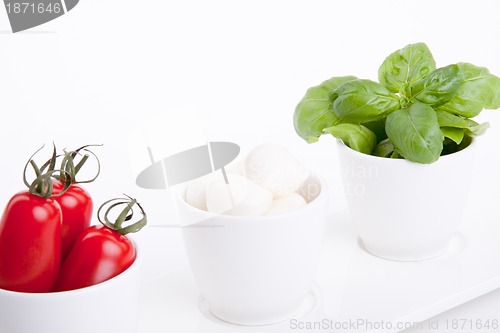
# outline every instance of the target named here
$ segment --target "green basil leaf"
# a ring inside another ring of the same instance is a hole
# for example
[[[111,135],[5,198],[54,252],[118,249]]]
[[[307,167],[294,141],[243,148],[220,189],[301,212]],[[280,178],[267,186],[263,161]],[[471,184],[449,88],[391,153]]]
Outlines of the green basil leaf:
[[[467,127],[478,125],[475,121],[444,111],[440,109],[436,109],[438,110],[435,110],[438,120],[440,127],[444,127],[465,128],[469,128]]]
[[[403,94],[412,86],[432,72],[437,68],[432,54],[426,44],[422,43],[417,43],[408,45],[401,49],[394,52],[386,58],[380,67],[378,73],[379,82],[383,85],[390,91],[395,93],[399,92]]]
[[[329,133],[335,137],[342,140],[346,145],[355,150],[366,154],[370,154],[375,146],[377,141],[376,136],[373,132],[363,125],[347,123],[343,123],[325,129],[325,131]]]
[[[491,125],[487,122],[480,124],[478,124],[475,126],[468,127],[465,131],[469,136],[478,136],[483,135],[490,126]]]
[[[444,104],[452,99],[463,84],[464,80],[462,78],[458,65],[454,64],[441,68],[437,69],[411,87],[411,100],[417,100],[435,107]]]
[[[464,129],[451,127],[441,127],[441,130],[445,138],[448,138],[454,141],[457,145],[461,143],[463,139],[465,134]]]
[[[345,82],[355,79],[357,78],[353,76],[347,76],[343,77],[333,77],[321,83],[320,85],[309,88],[305,95],[296,107],[293,118],[295,129],[298,135],[308,142],[311,143],[318,141],[318,139],[324,132],[324,128],[329,127],[337,123],[339,119],[332,110],[331,92]]]
[[[416,103],[406,108],[400,109],[389,114],[386,121],[386,131],[389,138],[399,153],[406,159],[414,162],[427,164],[437,161],[443,148],[444,135],[440,129],[436,112],[428,105],[420,103]]]
[[[371,122],[383,119],[391,112],[399,108],[399,99],[397,95],[393,94],[380,84],[369,80],[357,79],[344,83],[335,90],[332,95],[333,103],[333,112],[340,118],[342,122],[351,123],[364,123]]]
[[[453,98],[443,105],[439,107],[442,110],[466,117],[470,118],[478,115],[484,108],[491,109],[495,109],[500,108],[500,78],[489,73],[488,69],[482,67],[478,67],[468,63],[459,63],[458,66],[464,82]]]
[[[375,156],[386,157],[390,157],[393,153],[395,148],[391,141],[387,138],[388,139],[383,140],[378,143],[374,149],[372,154]]]
[[[364,123],[362,124],[373,132],[374,132],[377,137],[377,142],[379,142],[386,139],[387,137],[385,130],[385,118],[380,120],[372,122]]]
[[[397,159],[401,159],[403,158],[396,149],[395,149],[391,155],[390,158]]]
[[[468,136],[478,136],[484,134],[489,127],[489,123],[478,124],[478,123],[471,119],[469,119],[438,109],[436,112],[438,118],[438,122],[440,127],[447,127],[463,129]]]
[[[500,77],[491,74],[488,78],[488,82],[490,86],[492,93],[485,106],[486,109],[494,110],[500,108]]]

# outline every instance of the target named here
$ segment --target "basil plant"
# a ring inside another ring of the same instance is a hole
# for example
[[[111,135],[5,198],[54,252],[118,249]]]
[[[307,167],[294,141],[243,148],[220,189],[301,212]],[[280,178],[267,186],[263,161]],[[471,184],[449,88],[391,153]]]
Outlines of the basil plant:
[[[428,47],[423,43],[415,43],[407,46],[389,55],[380,66],[378,73],[378,82],[349,76],[331,78],[309,89],[296,107],[294,114],[294,126],[297,134],[309,143],[316,142],[321,135],[330,134],[341,140],[351,148],[363,153],[383,157],[404,158],[410,161],[425,164],[433,163],[442,155],[452,153],[464,148],[470,142],[470,138],[483,134],[488,127],[488,123],[480,124],[471,119],[476,116],[484,109],[500,109],[500,78],[489,73],[488,69],[467,63],[460,63],[438,68]]]

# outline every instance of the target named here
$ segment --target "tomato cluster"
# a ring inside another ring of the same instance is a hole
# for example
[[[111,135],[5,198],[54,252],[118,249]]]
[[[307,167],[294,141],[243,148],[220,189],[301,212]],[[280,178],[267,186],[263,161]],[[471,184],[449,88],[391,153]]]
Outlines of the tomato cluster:
[[[125,234],[140,230],[146,223],[146,215],[138,202],[130,197],[122,199],[113,199],[104,203],[98,211],[98,219],[103,225],[91,226],[93,203],[90,194],[76,181],[76,174],[90,155],[85,154],[78,164],[74,160],[84,152],[91,152],[85,146],[57,156],[55,148],[51,159],[39,169],[31,157],[25,168],[24,181],[29,189],[15,194],[7,204],[0,221],[0,288],[13,291],[37,293],[72,290],[89,286],[105,281],[125,271],[135,261],[136,251],[133,243]],[[136,223],[123,227],[124,222],[132,219],[134,204],[140,208],[142,218]],[[108,212],[120,205],[126,206],[112,224],[108,218]],[[30,163],[33,167],[37,177],[30,185],[26,180],[26,169]],[[60,169],[55,170],[56,158],[63,157]],[[107,204],[111,204],[101,220],[100,212]]]

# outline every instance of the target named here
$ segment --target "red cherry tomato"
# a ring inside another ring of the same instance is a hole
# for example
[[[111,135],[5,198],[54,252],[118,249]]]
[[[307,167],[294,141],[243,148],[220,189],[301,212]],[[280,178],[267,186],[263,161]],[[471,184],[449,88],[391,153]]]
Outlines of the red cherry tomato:
[[[14,291],[39,293],[50,291],[56,281],[60,266],[61,250],[61,209],[56,200],[43,198],[25,191],[14,195],[6,206],[0,222],[0,288]]]
[[[146,225],[147,221],[146,213],[135,199],[128,197],[109,200],[100,207],[97,214],[99,221],[104,225],[93,226],[82,232],[77,238],[70,252],[63,263],[53,291],[64,291],[82,288],[97,284],[113,278],[123,272],[132,265],[136,257],[136,251],[133,242],[125,235],[132,232],[136,232]],[[107,217],[111,210],[120,205],[127,205],[112,224]],[[127,226],[122,225],[133,218],[133,205],[138,206],[143,217],[138,221]],[[100,212],[109,203],[109,208],[105,210],[104,219],[100,219]]]
[[[61,207],[62,213],[62,226],[61,230],[62,240],[62,261],[66,258],[70,251],[78,235],[90,226],[92,217],[93,203],[89,193],[77,184],[73,184],[60,196],[54,197]],[[64,185],[61,181],[54,180],[53,183],[54,191],[59,192],[64,189]]]
[[[124,271],[134,262],[136,255],[134,244],[125,236],[105,226],[93,226],[85,230],[76,240],[74,246],[66,259],[62,265],[60,273],[53,291],[63,291],[77,289],[97,284],[103,282],[116,276]]]

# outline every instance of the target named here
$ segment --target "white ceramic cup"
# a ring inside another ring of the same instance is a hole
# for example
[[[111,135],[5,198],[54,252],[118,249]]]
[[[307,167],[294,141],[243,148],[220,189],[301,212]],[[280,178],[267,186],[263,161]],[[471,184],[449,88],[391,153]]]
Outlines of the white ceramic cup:
[[[141,277],[140,268],[142,260],[141,253],[137,250],[137,256],[134,262],[127,270],[115,277],[99,284],[75,290],[52,293],[32,293],[14,292],[0,289],[0,332],[13,333],[107,333],[113,332],[128,333],[136,333],[138,329],[139,313],[139,296],[141,284]]]
[[[286,213],[264,216],[240,216],[218,215],[194,208],[184,201],[184,190],[177,195],[178,207],[181,218],[188,226],[183,228],[184,243],[194,276],[203,297],[216,317],[228,322],[243,325],[261,325],[279,322],[292,317],[301,305],[312,285],[315,275],[327,217],[328,190],[325,182],[317,177],[310,177],[299,192],[306,198],[307,205]],[[203,221],[191,225],[190,221]]]
[[[441,156],[437,162],[430,164],[420,164],[401,159],[394,159],[373,156],[361,153],[349,148],[339,140],[338,147],[344,187],[350,214],[365,249],[376,256],[398,261],[419,261],[438,256],[446,250],[453,236],[457,231],[466,204],[475,162],[476,143],[473,139],[471,144],[461,151],[449,155]]]

